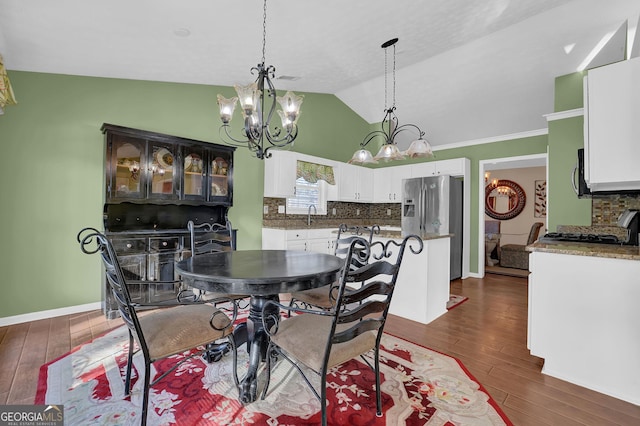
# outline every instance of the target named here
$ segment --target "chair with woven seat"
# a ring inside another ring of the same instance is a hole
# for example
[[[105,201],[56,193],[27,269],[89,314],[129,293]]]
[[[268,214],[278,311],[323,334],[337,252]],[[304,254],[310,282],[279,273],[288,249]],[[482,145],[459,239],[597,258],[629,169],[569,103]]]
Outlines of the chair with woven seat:
[[[352,240],[339,281],[332,290],[335,294],[335,306],[327,310],[314,310],[294,308],[270,300],[264,307],[263,313],[273,312],[273,305],[284,311],[294,310],[298,315],[277,317],[266,315],[263,320],[271,341],[267,353],[266,383],[261,396],[262,400],[267,396],[269,386],[271,366],[281,356],[293,365],[319,400],[321,405],[322,426],[327,424],[327,400],[326,377],[330,369],[351,359],[359,357],[375,372],[375,380],[377,415],[382,416],[379,360],[380,342],[405,249],[407,245],[413,253],[420,253],[424,244],[419,237],[413,235],[405,238],[401,243],[391,240],[384,244],[378,241],[371,244],[362,237]],[[351,263],[358,261],[364,252],[371,257],[368,264],[355,269],[350,268]],[[320,376],[320,389],[315,388],[307,375],[312,372]],[[361,287],[347,292],[347,284],[363,282]],[[363,356],[373,351],[373,365]],[[301,366],[311,370],[305,374]],[[275,324],[269,329],[266,324]]]
[[[177,305],[150,310],[148,305],[144,305],[145,315],[138,315],[139,305],[132,303],[124,275],[113,247],[105,235],[92,228],[85,228],[79,232],[77,239],[83,252],[87,254],[99,253],[102,259],[108,284],[117,304],[120,315],[128,328],[129,346],[125,383],[125,395],[131,395],[131,377],[134,353],[142,352],[144,359],[144,374],[142,411],[140,424],[146,425],[149,401],[149,389],[183,362],[205,351],[201,348],[212,342],[223,341],[229,344],[235,355],[235,344],[232,333],[236,310],[231,318],[219,309],[209,304],[197,304]],[[194,349],[198,349],[190,356],[186,357],[169,370],[151,381],[151,364],[155,361],[188,351]],[[135,350],[136,342],[139,349]]]
[[[374,236],[380,232],[380,228],[377,224],[370,227],[364,226],[353,226],[349,227],[345,224],[339,225],[337,237],[334,246],[334,255],[344,258],[348,253],[352,241],[360,238],[364,238],[371,244]],[[322,309],[329,309],[336,304],[333,295],[329,292],[333,285],[329,285],[307,290],[291,293],[290,306],[298,306],[306,308],[316,307]],[[350,268],[355,269],[364,265],[368,262],[367,254],[361,252],[354,256]],[[347,290],[353,290],[350,286]]]
[[[528,270],[529,268],[529,253],[526,249],[526,246],[535,242],[538,238],[541,229],[544,224],[541,222],[537,222],[532,225],[527,241],[525,245],[513,244],[508,244],[501,247],[500,252],[500,266],[504,267]]]

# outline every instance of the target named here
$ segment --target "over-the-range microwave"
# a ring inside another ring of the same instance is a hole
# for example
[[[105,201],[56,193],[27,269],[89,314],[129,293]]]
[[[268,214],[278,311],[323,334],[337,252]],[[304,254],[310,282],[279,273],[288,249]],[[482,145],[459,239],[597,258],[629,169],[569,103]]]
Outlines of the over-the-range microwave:
[[[619,195],[623,195],[636,196],[640,195],[640,190],[630,190],[608,191],[591,191],[586,182],[584,174],[585,167],[584,148],[579,148],[577,154],[577,161],[571,175],[571,182],[574,190],[578,197],[579,198],[589,198],[602,196]]]
[[[591,198],[591,192],[585,180],[584,173],[584,149],[578,149],[578,154],[576,166],[574,168],[571,176],[573,188],[579,198]]]

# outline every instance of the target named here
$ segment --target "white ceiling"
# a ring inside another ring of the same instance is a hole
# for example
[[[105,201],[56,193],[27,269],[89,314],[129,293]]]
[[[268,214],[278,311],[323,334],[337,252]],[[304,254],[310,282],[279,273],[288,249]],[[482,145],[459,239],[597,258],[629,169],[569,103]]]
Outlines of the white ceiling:
[[[266,63],[276,66],[276,76],[300,77],[294,81],[276,80],[277,89],[335,94],[368,122],[380,122],[384,109],[384,53],[381,43],[398,36],[396,99],[399,122],[418,124],[434,146],[469,141],[547,128],[543,115],[553,111],[554,77],[574,72],[604,35],[618,28],[627,19],[633,35],[640,12],[639,0],[402,0],[268,0]],[[215,1],[211,0],[0,0],[0,51],[9,70],[231,86],[253,80],[249,69],[260,62],[262,54],[262,0]],[[576,43],[569,54],[564,47]]]

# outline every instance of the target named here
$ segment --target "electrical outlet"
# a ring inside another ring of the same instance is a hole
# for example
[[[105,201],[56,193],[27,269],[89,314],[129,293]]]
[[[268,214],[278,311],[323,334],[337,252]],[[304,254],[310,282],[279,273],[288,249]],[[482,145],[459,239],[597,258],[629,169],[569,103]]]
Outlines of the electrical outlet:
[[[387,209],[387,216],[391,216],[391,209]]]
[[[337,212],[336,213],[336,208],[333,208],[332,211],[332,215],[334,215],[335,216]]]
[[[359,216],[360,214],[360,209],[356,209],[356,215]]]
[[[268,205],[264,205],[263,208],[263,214],[268,214],[269,210],[269,209]]]
[[[285,206],[283,205],[279,205],[278,208],[278,213],[280,214],[284,214],[285,212]]]

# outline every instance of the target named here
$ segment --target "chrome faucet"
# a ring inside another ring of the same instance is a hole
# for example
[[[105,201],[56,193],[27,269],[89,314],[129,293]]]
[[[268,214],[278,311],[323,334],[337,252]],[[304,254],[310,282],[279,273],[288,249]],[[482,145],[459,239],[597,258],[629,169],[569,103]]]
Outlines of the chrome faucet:
[[[311,224],[311,209],[313,206],[314,214],[318,215],[317,214],[317,210],[315,205],[314,204],[310,204],[308,208],[308,214],[307,225],[310,226]]]

